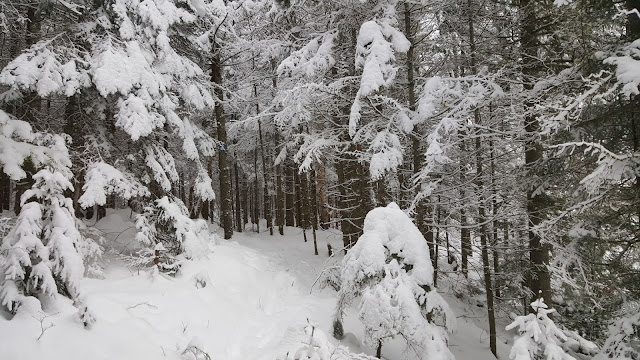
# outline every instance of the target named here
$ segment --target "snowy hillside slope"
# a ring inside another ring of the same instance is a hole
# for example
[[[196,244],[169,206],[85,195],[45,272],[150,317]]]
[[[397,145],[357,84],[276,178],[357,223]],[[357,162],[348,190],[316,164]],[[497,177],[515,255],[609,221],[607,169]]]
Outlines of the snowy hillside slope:
[[[97,321],[89,330],[84,329],[75,318],[76,310],[66,298],[45,302],[45,309],[28,308],[10,321],[7,313],[0,316],[0,360],[145,359],[194,359],[203,350],[214,360],[273,360],[298,346],[304,337],[304,326],[310,321],[327,333],[331,333],[331,315],[335,308],[336,292],[330,288],[321,289],[314,283],[328,260],[326,243],[331,242],[339,248],[340,234],[331,230],[318,232],[320,254],[314,257],[312,242],[303,243],[301,229],[287,228],[285,236],[269,236],[268,232],[235,234],[233,241],[212,241],[211,254],[201,261],[186,263],[180,276],[174,278],[152,273],[147,269],[128,268],[117,255],[131,251],[133,230],[128,210],[119,210],[95,225],[106,236],[108,246],[103,279],[83,279],[88,304],[94,311]],[[450,338],[450,349],[459,360],[488,360],[493,358],[488,348],[488,336],[482,325],[484,308],[464,303],[445,293],[446,298],[458,317],[457,331]],[[363,329],[353,311],[345,319],[345,344],[353,351],[373,354],[375,350],[361,345]],[[409,356],[400,342],[391,342],[383,350],[383,357],[392,360],[405,359]],[[502,340],[498,345],[501,358],[508,359],[508,346]],[[198,287],[196,279],[207,281],[206,287]],[[501,338],[510,340],[511,336],[501,334]]]

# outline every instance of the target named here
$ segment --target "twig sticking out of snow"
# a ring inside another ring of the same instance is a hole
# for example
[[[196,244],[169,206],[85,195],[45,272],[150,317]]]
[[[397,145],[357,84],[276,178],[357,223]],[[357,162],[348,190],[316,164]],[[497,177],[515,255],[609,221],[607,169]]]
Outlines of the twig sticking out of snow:
[[[135,308],[139,306],[145,305],[152,308],[157,309],[158,309],[157,307],[147,302],[143,302],[129,307],[126,309],[131,309]]]
[[[34,317],[36,316],[32,316],[35,320],[39,321],[41,329],[41,332],[37,339],[37,341],[39,341],[47,330],[55,326],[55,324],[51,323],[47,325],[44,324],[44,320],[48,318],[49,317],[57,315],[58,313],[47,315],[41,312],[42,317],[38,318]]]
[[[211,356],[209,354],[198,347],[193,345],[191,345],[185,349],[182,353],[182,355],[191,354],[197,360],[202,359],[207,360],[211,360]]]

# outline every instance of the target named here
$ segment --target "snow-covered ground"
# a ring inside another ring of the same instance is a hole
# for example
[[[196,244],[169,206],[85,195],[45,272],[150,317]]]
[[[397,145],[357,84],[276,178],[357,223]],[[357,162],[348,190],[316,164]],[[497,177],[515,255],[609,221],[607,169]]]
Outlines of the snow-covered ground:
[[[304,243],[301,229],[287,228],[285,236],[251,232],[234,235],[233,241],[219,240],[211,246],[212,253],[198,261],[187,263],[177,278],[128,267],[116,254],[132,249],[134,231],[127,211],[123,210],[111,214],[94,226],[103,231],[109,242],[110,253],[105,254],[105,279],[85,279],[82,283],[87,303],[95,314],[97,321],[88,331],[74,317],[76,310],[68,300],[47,301],[44,313],[35,308],[20,313],[11,321],[5,313],[0,318],[0,359],[4,360],[141,359],[182,359],[196,348],[206,352],[215,360],[233,360],[274,359],[297,347],[304,337],[304,327],[309,320],[330,335],[331,331],[331,317],[335,308],[336,292],[331,289],[320,289],[315,282],[328,260],[327,241],[339,247],[340,235],[332,230],[318,232],[319,256],[314,256],[311,232],[307,233],[310,242]],[[485,322],[484,309],[443,293],[459,320],[457,330],[450,338],[449,347],[458,360],[481,360],[494,358],[488,348],[488,326]],[[353,310],[345,319],[345,338],[342,342],[354,351],[373,354],[376,350],[361,346],[363,328]],[[399,341],[383,346],[383,358],[396,360],[410,358]],[[511,336],[499,331],[498,351],[501,358],[507,359]],[[206,287],[198,287],[196,278],[208,280]],[[443,279],[443,289],[448,287]]]

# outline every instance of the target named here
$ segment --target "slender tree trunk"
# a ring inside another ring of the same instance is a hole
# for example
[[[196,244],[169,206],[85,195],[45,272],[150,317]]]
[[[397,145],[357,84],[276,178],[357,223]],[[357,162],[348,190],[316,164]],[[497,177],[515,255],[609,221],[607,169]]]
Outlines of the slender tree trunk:
[[[285,191],[286,213],[285,222],[286,226],[295,226],[295,191],[294,193],[295,183],[294,168],[289,165],[285,165],[285,182],[286,186]]]
[[[416,112],[416,98],[414,72],[415,55],[414,54],[414,27],[409,4],[404,2],[404,12],[405,34],[411,45],[406,55],[407,81],[407,88],[409,104],[409,109]],[[430,229],[424,224],[426,212],[424,201],[420,201],[416,206],[416,225],[427,241],[430,250],[430,254],[433,260],[433,234],[429,235]],[[419,134],[416,127],[412,133],[411,138],[413,161],[413,174],[416,175],[420,170],[424,159],[422,153]],[[414,196],[420,191],[419,187],[414,191]]]
[[[4,172],[0,172],[0,212],[5,210],[9,210],[10,206],[10,180],[8,176]]]
[[[302,213],[301,215],[303,232],[311,227],[311,208],[309,178],[309,172],[304,173],[300,174],[301,202],[301,209]],[[307,240],[305,232],[305,243]]]
[[[495,320],[494,299],[491,271],[491,264],[489,258],[489,253],[487,237],[488,233],[487,227],[486,202],[484,194],[484,189],[482,155],[482,149],[480,137],[480,131],[477,131],[475,140],[476,150],[476,158],[477,186],[479,193],[478,221],[480,224],[480,237],[483,268],[484,282],[487,301],[488,319],[489,323],[490,347],[492,353],[497,357],[496,326]],[[480,125],[480,118],[479,109],[474,110],[474,117],[477,125]]]
[[[497,219],[498,215],[499,207],[497,200],[497,191],[495,181],[495,151],[492,138],[489,140],[491,163],[491,177],[492,199],[492,213],[493,217],[492,226],[493,231],[492,240],[493,238],[492,246],[493,262],[494,284],[495,294],[496,298],[500,298],[500,285],[499,278],[500,280],[499,259],[499,242],[498,233],[499,223]]]
[[[261,123],[262,122],[258,121],[259,135],[260,144],[261,152],[261,156],[263,175],[263,199],[264,213],[268,229],[269,227],[270,236],[274,234],[272,217],[271,212],[271,198],[269,188],[269,180],[267,172],[266,161],[267,157],[265,153],[265,149],[263,139]]]
[[[232,206],[231,179],[226,146],[224,150],[218,151],[218,160],[220,191],[221,223],[224,230],[224,239],[230,239],[233,234],[233,219]],[[227,146],[227,141],[226,120],[224,116],[223,99],[224,101],[224,93],[222,89],[222,66],[219,53],[219,45],[214,41],[213,52],[214,54],[211,65],[211,77],[216,86],[214,91],[217,99],[215,106],[215,115],[217,131],[217,138],[223,145]]]
[[[284,225],[285,209],[286,209],[284,201],[283,185],[282,176],[282,166],[279,162],[275,167],[276,177],[276,197],[274,209],[276,216],[276,223],[280,235],[284,235]],[[275,146],[276,144],[276,150],[280,148],[278,130],[276,130],[274,136]]]
[[[255,173],[253,191],[254,193],[252,198],[254,206],[253,211],[254,209],[253,220],[254,224],[256,224],[256,232],[259,233],[260,225],[259,226],[260,218],[260,205],[259,207],[260,202],[258,182],[258,177],[257,154],[257,147],[254,150],[254,171]]]
[[[329,228],[330,221],[330,215],[328,205],[327,191],[326,170],[325,166],[323,162],[318,162],[317,165],[316,177],[317,189],[317,197],[319,205],[320,225],[325,230]]]
[[[297,169],[294,169],[294,184],[295,184],[294,188],[295,210],[295,214],[296,226],[299,227],[304,228],[303,215],[301,209],[302,196],[301,183],[300,175]]]
[[[341,209],[345,209],[348,208],[349,204],[346,200],[347,200],[344,165],[341,161],[336,164],[336,168],[338,179],[338,186],[340,194],[338,204]],[[340,227],[343,237],[343,245],[346,251],[351,245],[351,224],[347,216],[347,211],[341,211],[341,218]]]
[[[317,238],[316,232],[318,228],[318,211],[317,190],[317,186],[316,171],[312,168],[310,175],[310,187],[309,196],[311,219],[311,225],[313,230],[314,252],[315,255],[318,255]]]
[[[465,277],[468,277],[468,257],[472,256],[471,236],[465,205],[464,203],[466,196],[465,190],[461,187],[460,192],[460,198],[463,202],[460,209],[461,243],[461,270]],[[464,167],[461,163],[459,170],[460,170],[460,181],[463,185],[466,180],[465,171]],[[461,153],[464,154],[464,141],[461,144]]]
[[[474,122],[476,127],[475,136],[476,168],[477,188],[479,192],[478,221],[480,224],[480,237],[484,279],[485,290],[487,299],[487,305],[489,326],[490,348],[496,359],[497,357],[496,326],[495,320],[494,301],[491,272],[491,265],[489,261],[489,253],[487,237],[488,233],[487,228],[486,204],[484,180],[483,160],[482,157],[483,151],[480,137],[482,134],[480,129],[481,119],[479,107],[474,109]],[[473,0],[468,0],[467,3],[469,34],[471,69],[473,74],[477,74],[476,63],[476,48],[474,26],[474,17]]]
[[[244,185],[242,186],[244,190],[242,193],[243,209],[243,219],[242,228],[244,229],[247,223],[249,223],[250,205],[249,203],[250,199],[249,195],[250,191],[250,188],[247,177],[245,174],[243,177],[243,183]]]
[[[439,224],[435,228],[435,247],[433,263],[434,271],[434,276],[433,274],[434,282],[434,287],[437,287],[438,271],[439,244],[440,240],[440,228],[439,226],[441,219],[441,210],[438,204],[436,212],[436,223]],[[438,203],[440,203],[440,199],[438,196]]]
[[[270,201],[271,197],[269,191],[269,184],[266,163],[266,157],[264,142],[263,138],[262,125],[260,118],[258,121],[258,127],[260,147],[261,157],[263,176],[263,210],[267,225],[269,229],[270,235],[274,235],[273,226],[271,211],[271,205]],[[257,85],[254,85],[254,95],[257,99]],[[259,106],[256,102],[256,114],[259,114]]]
[[[541,294],[547,306],[552,307],[550,276],[548,269],[550,246],[542,243],[541,237],[533,229],[543,221],[546,194],[539,190],[537,184],[531,184],[527,189],[527,198],[528,232],[531,274],[529,280],[529,287],[533,294],[532,300],[537,299]],[[523,78],[528,79],[534,78],[538,73],[538,42],[536,30],[538,26],[535,9],[537,1],[529,0],[520,0],[520,7],[521,17],[520,24]],[[525,166],[529,174],[533,175],[543,158],[543,146],[539,139],[540,129],[539,121],[533,112],[536,105],[532,98],[525,103]],[[532,80],[524,83],[525,90],[531,90],[535,84]]]
[[[239,181],[239,171],[237,162],[234,163],[235,185],[236,183],[235,192],[235,197],[236,209],[235,213],[236,223],[237,232],[242,232],[243,225],[242,220],[241,208],[242,208],[240,200],[240,189],[241,185]]]

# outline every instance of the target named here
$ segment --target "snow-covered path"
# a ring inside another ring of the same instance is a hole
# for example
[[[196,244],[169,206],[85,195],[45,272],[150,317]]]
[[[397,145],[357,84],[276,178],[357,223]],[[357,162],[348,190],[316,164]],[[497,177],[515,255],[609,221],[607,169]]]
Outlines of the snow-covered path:
[[[152,276],[145,272],[133,273],[116,261],[107,269],[105,280],[87,279],[83,283],[88,304],[96,314],[97,322],[89,331],[85,330],[74,319],[74,308],[66,301],[58,301],[55,308],[48,308],[46,312],[56,314],[43,319],[43,327],[52,326],[37,340],[41,332],[40,316],[36,310],[21,314],[11,322],[0,316],[0,360],[23,359],[177,359],[192,344],[205,351],[214,359],[272,359],[299,341],[306,320],[326,306],[331,306],[329,302],[304,294],[296,283],[296,278],[267,256],[247,247],[231,242],[225,242],[214,247],[214,252],[205,260],[183,266],[183,277],[171,278],[160,275]],[[206,287],[197,289],[194,277],[198,273],[211,279]]]
[[[250,232],[240,236],[238,241],[243,245],[258,250],[280,264],[285,270],[296,278],[301,286],[300,290],[307,294],[320,273],[328,258],[328,254],[326,245],[329,241],[335,248],[339,247],[342,240],[339,233],[331,231],[318,231],[318,241],[319,255],[314,257],[311,233],[307,233],[308,243],[304,242],[301,230],[289,228],[285,232],[285,236],[269,236],[265,231],[259,235]],[[457,360],[495,360],[489,349],[488,325],[486,321],[486,309],[462,301],[449,294],[443,294],[457,317],[457,327],[455,331],[450,337],[449,346]],[[318,316],[315,320],[325,332],[330,333],[331,329],[330,318],[333,313],[335,304],[335,294],[330,290],[319,290],[317,284],[312,291],[315,298],[324,300],[313,305],[322,306],[313,312]],[[360,342],[364,330],[362,325],[358,322],[355,312],[350,312],[345,319],[345,331],[349,333],[344,341],[353,351],[364,352],[373,355],[374,349],[363,348]],[[383,357],[393,360],[407,359],[407,355],[402,342],[398,341],[385,345],[383,349]],[[498,324],[498,354],[501,359],[508,359],[512,338],[506,334]]]
[[[313,256],[313,243],[303,243],[300,230],[288,228],[285,236],[269,236],[267,232],[235,234],[232,242],[225,241],[212,247],[213,252],[204,259],[184,265],[181,276],[175,278],[152,274],[147,270],[128,269],[120,260],[112,259],[105,271],[105,279],[84,279],[83,286],[88,303],[98,320],[90,330],[85,330],[75,318],[75,308],[65,299],[48,303],[46,309],[47,317],[37,309],[26,308],[12,320],[0,315],[0,360],[36,360],[111,359],[124,360],[193,358],[180,356],[196,348],[205,351],[215,360],[272,360],[299,345],[304,336],[303,327],[311,320],[327,333],[331,333],[331,318],[335,305],[335,292],[330,289],[310,289],[328,258],[326,242],[340,243],[338,234],[330,231],[319,232],[319,256]],[[462,321],[457,332],[450,340],[451,349],[458,360],[487,360],[492,358],[488,350],[487,337],[480,328]],[[345,319],[346,343],[353,351],[372,353],[373,349],[361,348],[360,341],[363,330],[354,313],[348,313]],[[392,360],[406,359],[402,344],[398,342],[385,345],[382,356]],[[209,280],[204,288],[196,287],[196,278]],[[455,312],[461,314],[466,310],[453,303]],[[124,245],[131,240],[120,239]]]

